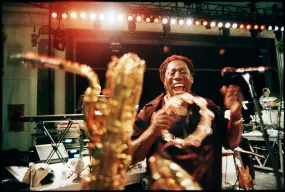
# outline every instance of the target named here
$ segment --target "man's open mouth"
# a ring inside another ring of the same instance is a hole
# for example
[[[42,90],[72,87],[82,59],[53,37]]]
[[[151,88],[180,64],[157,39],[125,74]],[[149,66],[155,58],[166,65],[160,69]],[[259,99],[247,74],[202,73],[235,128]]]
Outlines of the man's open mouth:
[[[176,84],[173,86],[173,90],[176,92],[184,92],[185,90],[184,85],[182,84]]]

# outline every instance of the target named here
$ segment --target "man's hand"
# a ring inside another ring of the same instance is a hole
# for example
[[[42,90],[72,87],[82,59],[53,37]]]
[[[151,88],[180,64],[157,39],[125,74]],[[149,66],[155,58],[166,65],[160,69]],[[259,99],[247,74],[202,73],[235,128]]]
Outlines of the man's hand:
[[[241,118],[241,111],[243,98],[243,94],[242,94],[239,86],[235,85],[230,85],[229,87],[225,86],[223,86],[220,90],[222,94],[224,97],[224,105],[226,108],[227,109],[231,111],[231,119],[235,119],[237,120]]]
[[[160,110],[154,113],[153,114],[151,120],[151,125],[150,123],[149,129],[152,133],[153,135],[157,136],[161,136],[163,131],[164,130],[168,130],[170,128],[174,121],[174,118],[170,115],[166,114],[164,110]]]

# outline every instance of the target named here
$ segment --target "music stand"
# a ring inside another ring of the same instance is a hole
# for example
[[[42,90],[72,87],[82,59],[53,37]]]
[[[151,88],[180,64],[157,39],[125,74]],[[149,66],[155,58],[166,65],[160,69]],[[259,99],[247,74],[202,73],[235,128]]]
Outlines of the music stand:
[[[53,149],[49,155],[45,163],[49,164],[50,161],[53,156],[54,153],[56,153],[61,161],[63,163],[67,163],[67,162],[63,157],[58,148],[61,142],[70,128],[73,123],[73,121],[69,120],[69,121],[66,128],[64,130],[61,136],[57,142],[57,143],[55,142],[44,125],[44,122],[40,122],[36,124],[40,127],[39,128],[43,129],[44,133],[47,135],[51,142],[51,145]]]

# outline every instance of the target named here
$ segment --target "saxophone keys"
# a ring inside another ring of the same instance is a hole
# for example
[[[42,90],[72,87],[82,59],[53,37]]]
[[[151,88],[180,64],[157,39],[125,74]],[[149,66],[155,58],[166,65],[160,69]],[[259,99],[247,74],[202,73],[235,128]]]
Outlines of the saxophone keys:
[[[103,147],[102,143],[96,143],[96,147],[99,149],[101,149]]]
[[[91,179],[88,175],[85,179],[85,182],[90,183],[91,181]]]

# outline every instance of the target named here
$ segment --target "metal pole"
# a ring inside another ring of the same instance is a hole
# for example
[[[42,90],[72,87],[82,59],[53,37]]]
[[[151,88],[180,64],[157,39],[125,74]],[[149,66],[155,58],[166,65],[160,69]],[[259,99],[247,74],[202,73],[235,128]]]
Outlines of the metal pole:
[[[5,73],[4,70],[4,48],[6,40],[6,32],[5,34],[3,23],[2,24],[1,28],[2,26],[2,59],[1,66],[2,74],[2,78],[3,78]]]
[[[51,84],[52,80],[51,77],[51,69],[48,69],[48,84],[49,82],[48,89],[48,110],[49,114],[52,114],[52,93],[51,89],[52,89]],[[51,16],[52,12],[51,9],[51,3],[49,3],[49,14],[48,19],[49,19],[48,21],[49,25],[48,23],[49,28],[48,43],[48,56],[51,56],[51,31],[52,27],[51,26]]]
[[[253,99],[254,103],[258,116],[260,120],[262,134],[267,147],[268,152],[272,162],[273,170],[275,176],[278,189],[281,189],[281,179],[278,168],[276,164],[275,157],[269,141],[269,136],[265,127],[265,125],[262,118],[260,106],[259,107],[258,102],[256,92],[254,88],[254,84],[251,75],[248,73],[242,75],[247,83],[249,87],[252,99]],[[277,143],[279,139],[279,134],[277,137]]]

